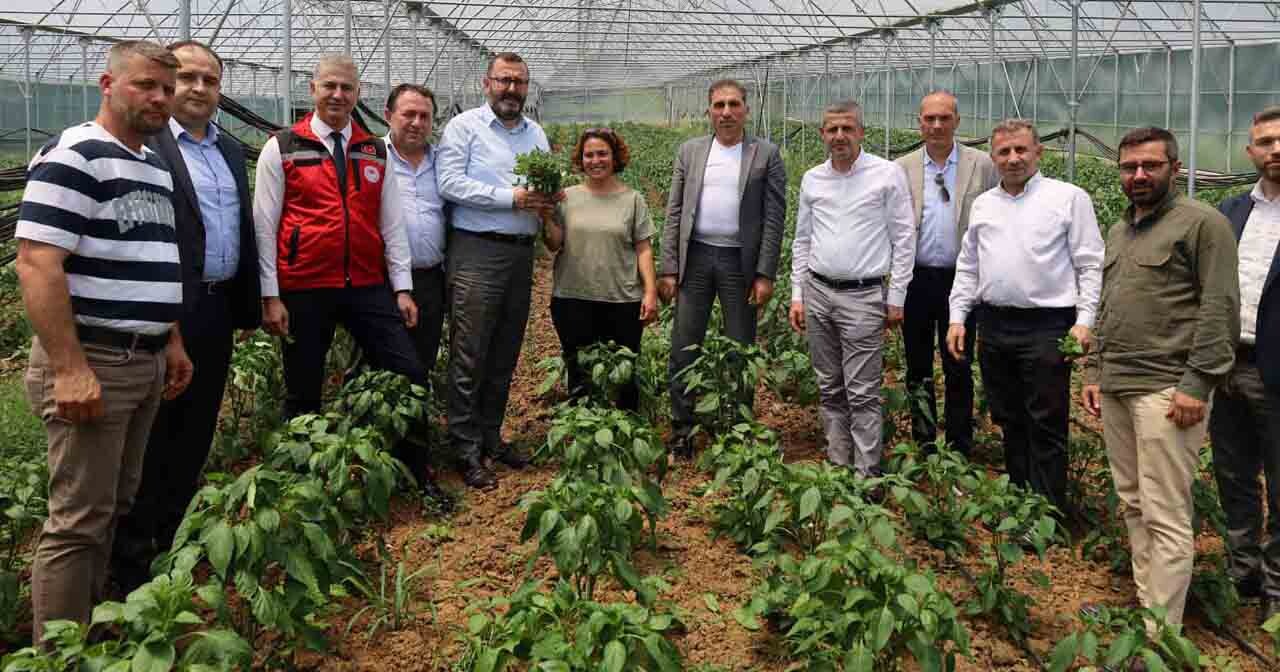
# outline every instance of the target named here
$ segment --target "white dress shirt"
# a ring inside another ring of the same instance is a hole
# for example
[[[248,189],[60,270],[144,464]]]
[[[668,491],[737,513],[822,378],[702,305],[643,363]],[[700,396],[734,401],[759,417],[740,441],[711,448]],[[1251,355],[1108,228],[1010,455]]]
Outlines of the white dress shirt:
[[[406,210],[406,230],[411,252],[412,268],[424,270],[437,266],[444,261],[446,245],[446,224],[443,211],[443,201],[437,185],[436,159],[437,151],[428,143],[423,157],[415,167],[395,149],[389,132],[384,138],[388,152],[388,162],[396,174],[400,188],[405,198],[403,206]]]
[[[1256,344],[1257,317],[1263,288],[1280,243],[1280,197],[1268,201],[1263,194],[1259,182],[1250,193],[1254,205],[1244,228],[1238,248],[1241,319],[1240,341],[1245,344]]]
[[[972,205],[969,225],[961,245],[950,301],[950,324],[963,324],[976,304],[981,303],[1010,308],[1076,307],[1076,324],[1091,327],[1099,304],[1104,246],[1090,197],[1080,187],[1036,174],[1028,181],[1019,195],[1013,197],[1000,184],[977,197]]]
[[[285,180],[279,146],[276,138],[272,137],[265,143],[257,162],[253,210],[256,238],[258,245],[259,267],[262,294],[263,298],[279,296],[276,252],[280,219],[283,209]],[[406,231],[403,203],[394,170],[385,170],[380,200],[379,229],[383,239],[385,256],[391,287],[396,291],[407,291],[412,289],[410,248]],[[310,122],[311,129],[332,155],[333,149],[332,128],[313,113]],[[352,128],[350,121],[341,132],[345,148],[349,150]],[[345,156],[350,156],[349,151],[344,151]]]
[[[740,198],[738,190],[744,143],[740,141],[732,147],[726,147],[713,137],[707,161],[691,240],[705,244],[720,247],[740,247]]]
[[[860,280],[891,275],[887,304],[902,307],[912,275],[916,245],[916,233],[911,196],[905,171],[899,165],[864,151],[860,152],[849,173],[835,171],[830,160],[807,171],[802,180],[793,248],[792,275],[792,301],[803,301],[803,293],[811,271],[835,280]]]

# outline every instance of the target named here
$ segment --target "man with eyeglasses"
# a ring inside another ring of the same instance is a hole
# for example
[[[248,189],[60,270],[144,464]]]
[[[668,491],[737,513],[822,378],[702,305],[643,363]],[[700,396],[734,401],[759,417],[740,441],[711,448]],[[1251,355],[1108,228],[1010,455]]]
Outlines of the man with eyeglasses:
[[[1214,467],[1221,502],[1228,522],[1229,572],[1242,597],[1262,597],[1261,620],[1266,620],[1280,612],[1280,279],[1280,106],[1270,106],[1254,116],[1246,150],[1260,177],[1252,190],[1223,202],[1220,209],[1228,218],[1238,242],[1241,331],[1234,367],[1215,393],[1214,405],[1208,424],[1214,451]],[[1258,473],[1266,477],[1266,536],[1264,541],[1264,500]]]
[[[1066,495],[1071,364],[1059,351],[1058,341],[1070,333],[1087,349],[1100,291],[1103,245],[1090,196],[1075,185],[1045,177],[1037,170],[1043,148],[1032,123],[1016,119],[1003,122],[992,129],[991,157],[1001,176],[1000,185],[975,198],[957,262],[954,284],[950,296],[950,323],[946,343],[951,356],[958,360],[968,356],[966,319],[976,310],[981,337],[978,360],[993,419],[1002,429],[1006,466],[1011,482],[1045,495],[1064,518],[1070,513]]]
[[[954,141],[959,122],[958,99],[947,91],[936,91],[922,98],[918,119],[925,146],[896,160],[905,169],[911,193],[917,237],[915,264],[905,301],[902,330],[907,368],[906,384],[911,393],[912,433],[915,441],[927,450],[937,438],[936,403],[934,380],[935,339],[938,347],[945,348],[948,319],[948,299],[953,283],[960,242],[968,226],[971,207],[977,196],[997,185],[999,178],[989,155]],[[942,356],[942,366],[945,379],[945,439],[952,449],[968,456],[972,449],[974,388],[971,361]],[[972,352],[976,332],[974,315],[970,315],[966,324],[966,351]]]
[[[497,481],[483,459],[487,456],[519,470],[528,461],[500,438],[510,386],[519,355],[530,308],[534,243],[542,217],[553,213],[556,198],[515,184],[513,172],[517,156],[535,150],[550,151],[543,128],[522,114],[530,82],[528,67],[518,53],[504,52],[492,57],[482,82],[488,103],[455,116],[445,127],[436,162],[438,186],[442,197],[454,203],[447,270],[451,314],[448,413],[448,431],[456,458],[461,462],[465,483],[474,488],[491,488]]]
[[[1101,300],[1097,321],[1098,349],[1087,359],[1082,401],[1088,413],[1101,416],[1109,462],[1129,534],[1134,578],[1140,603],[1147,608],[1164,607],[1168,623],[1181,623],[1194,560],[1192,483],[1198,469],[1212,391],[1231,370],[1240,329],[1240,295],[1235,244],[1229,221],[1215,209],[1175,191],[1172,184],[1179,168],[1177,140],[1164,128],[1140,128],[1126,134],[1119,144],[1119,165],[1122,187],[1132,204],[1108,233]]]

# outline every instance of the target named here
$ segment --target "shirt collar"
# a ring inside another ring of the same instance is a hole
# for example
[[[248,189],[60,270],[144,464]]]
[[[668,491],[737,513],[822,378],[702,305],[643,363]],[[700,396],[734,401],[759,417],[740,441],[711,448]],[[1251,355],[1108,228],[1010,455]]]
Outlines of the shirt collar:
[[[860,164],[864,163],[864,158],[867,153],[864,147],[859,152],[857,156],[850,167],[849,171],[845,172],[838,171],[834,166],[833,160],[829,157],[825,163],[826,168],[830,174],[838,176],[847,176],[851,175],[858,170]]]
[[[1250,192],[1251,198],[1255,204],[1270,204],[1280,205],[1280,197],[1269,200],[1265,197],[1261,187],[1261,181],[1258,181]]]
[[[323,140],[328,139],[335,130],[322,120],[318,115],[313,112],[311,116],[310,127],[317,137]],[[340,131],[345,141],[349,142],[352,135],[352,122],[349,120],[347,125]]]
[[[1177,189],[1171,184],[1167,193],[1163,199],[1152,212],[1140,220],[1134,221],[1135,206],[1131,203],[1126,209],[1124,215],[1125,222],[1131,227],[1138,228],[1149,227],[1155,223],[1174,207],[1179,196]]]
[[[943,171],[958,163],[959,151],[959,143],[953,140],[953,146],[951,151],[947,158],[943,167]],[[936,169],[937,165],[928,154],[927,148],[921,148],[926,165],[931,165]]]
[[[997,188],[1001,194],[1005,197],[1013,200],[1017,200],[1025,197],[1034,190],[1037,185],[1044,179],[1042,173],[1038,170],[1028,180],[1019,194],[1015,195],[1010,194],[1003,186],[1002,181],[997,184]]]
[[[403,158],[395,147],[389,131],[383,138],[389,154],[396,161],[398,165],[402,165],[414,172],[415,168],[407,160]],[[430,167],[433,163],[434,159],[434,155],[431,144],[427,143],[423,160],[416,168],[416,172],[420,172]]]
[[[527,126],[528,120],[522,115],[519,124],[514,128],[509,129],[499,120],[490,103],[485,103],[481,108],[481,118],[489,127],[496,123],[505,131],[509,133],[514,133],[523,132]]]
[[[193,137],[186,130],[174,117],[170,116],[169,121],[169,128],[175,140],[181,140],[184,135],[189,141],[195,144],[206,144],[211,145],[216,143],[218,139],[218,127],[211,122],[207,122],[205,140],[198,141]]]

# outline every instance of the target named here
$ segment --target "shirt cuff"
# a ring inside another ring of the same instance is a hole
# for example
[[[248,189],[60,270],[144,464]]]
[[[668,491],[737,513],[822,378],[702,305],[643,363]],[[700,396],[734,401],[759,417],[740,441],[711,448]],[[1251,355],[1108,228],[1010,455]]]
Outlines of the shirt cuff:
[[[803,288],[798,286],[793,285],[791,293],[791,302],[803,302]]]
[[[494,198],[499,209],[504,207],[508,209],[514,209],[514,188],[501,188],[494,191]]]
[[[1197,371],[1188,370],[1183,375],[1175,390],[1201,401],[1208,401],[1211,392],[1218,382],[1217,378],[1206,376]]]
[[[410,270],[394,271],[390,273],[390,277],[393,291],[397,292],[402,291],[412,291],[412,274]]]
[[[272,298],[279,297],[279,289],[277,279],[273,277],[271,278],[260,277],[261,292],[260,293],[262,298]]]
[[[887,304],[895,307],[902,308],[905,304],[906,290],[893,288],[892,287],[888,290],[887,299]]]
[[[1077,312],[1076,325],[1083,326],[1092,330],[1094,324],[1095,316],[1093,312],[1080,310],[1078,308]]]
[[[950,317],[948,322],[951,324],[958,324],[965,325],[968,314],[967,311],[964,311],[952,308],[949,312]]]

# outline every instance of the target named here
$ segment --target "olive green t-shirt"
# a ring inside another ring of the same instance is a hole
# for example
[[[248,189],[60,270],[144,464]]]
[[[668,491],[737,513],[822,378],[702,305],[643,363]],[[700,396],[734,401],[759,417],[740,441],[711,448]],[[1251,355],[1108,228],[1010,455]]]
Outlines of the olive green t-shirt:
[[[639,271],[636,243],[653,237],[654,230],[644,198],[630,187],[611,194],[593,194],[579,184],[566,190],[564,199],[556,208],[564,229],[564,243],[555,261],[553,296],[560,298],[579,299],[617,303],[642,301],[644,286]]]

